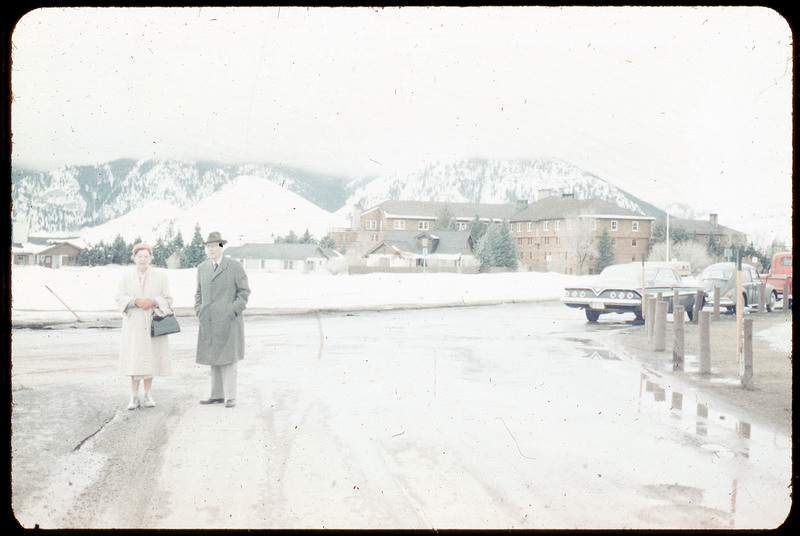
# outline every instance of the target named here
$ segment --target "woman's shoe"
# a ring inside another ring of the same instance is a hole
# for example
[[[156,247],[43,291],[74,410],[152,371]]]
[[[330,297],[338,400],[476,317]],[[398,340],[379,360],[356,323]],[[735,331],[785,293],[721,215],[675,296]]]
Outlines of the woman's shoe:
[[[140,402],[138,397],[131,397],[127,409],[130,410],[134,410],[140,407]]]
[[[156,404],[150,393],[146,393],[144,394],[143,403],[144,407],[146,407],[151,408],[156,406]]]

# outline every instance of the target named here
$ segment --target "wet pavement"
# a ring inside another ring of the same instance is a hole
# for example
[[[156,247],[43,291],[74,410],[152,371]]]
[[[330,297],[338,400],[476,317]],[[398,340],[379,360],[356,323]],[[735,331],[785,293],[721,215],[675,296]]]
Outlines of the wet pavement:
[[[175,528],[768,528],[780,525],[790,509],[791,441],[764,423],[745,421],[720,402],[642,365],[611,344],[609,334],[632,325],[633,317],[611,315],[594,325],[556,302],[496,306],[278,316],[249,316],[246,320],[246,359],[240,364],[238,405],[235,409],[160,406],[153,411],[171,411],[170,432],[160,446],[159,486],[141,526]],[[115,375],[117,328],[112,325],[89,328],[27,329],[13,331],[14,384],[29,390],[102,384]],[[174,376],[156,381],[162,400],[203,398],[207,385],[206,369],[192,362],[197,320],[181,317],[182,333],[171,338]],[[240,455],[235,463],[221,463],[203,449],[221,441]],[[116,407],[116,419],[113,423],[139,417]],[[218,491],[202,482],[217,482],[231,499],[220,501]],[[24,437],[26,420],[16,419],[17,432]],[[196,506],[212,502],[216,508],[199,510]],[[114,384],[124,392],[124,381],[115,378]],[[114,517],[98,516],[114,527]],[[48,419],[46,413],[27,419]]]

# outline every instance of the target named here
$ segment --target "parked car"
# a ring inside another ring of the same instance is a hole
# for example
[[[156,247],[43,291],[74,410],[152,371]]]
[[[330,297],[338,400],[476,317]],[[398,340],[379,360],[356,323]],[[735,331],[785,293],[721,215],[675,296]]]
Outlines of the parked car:
[[[774,254],[769,270],[767,274],[761,274],[761,279],[766,283],[772,285],[775,289],[778,299],[784,299],[783,293],[784,284],[788,284],[788,307],[792,308],[792,291],[793,269],[792,265],[793,257],[792,252],[783,252]]]
[[[725,262],[711,265],[702,272],[699,278],[699,283],[704,289],[706,296],[706,303],[714,305],[714,287],[720,287],[720,307],[725,307],[729,311],[735,311],[736,304],[735,285],[736,262]],[[742,264],[742,295],[744,308],[758,305],[758,295],[762,282],[755,268],[748,264]],[[766,284],[765,293],[765,302],[767,311],[771,312],[777,300],[777,290],[770,284]]]
[[[683,305],[690,321],[693,317],[693,311],[697,294],[701,287],[685,284],[676,268],[665,263],[646,263],[617,264],[607,267],[597,276],[590,276],[585,279],[586,285],[565,288],[562,302],[569,307],[583,309],[589,322],[596,322],[601,314],[633,312],[638,319],[642,320],[642,287],[648,295],[656,295],[660,292],[669,305],[668,311],[672,313],[673,307],[674,290],[679,291],[679,305]]]

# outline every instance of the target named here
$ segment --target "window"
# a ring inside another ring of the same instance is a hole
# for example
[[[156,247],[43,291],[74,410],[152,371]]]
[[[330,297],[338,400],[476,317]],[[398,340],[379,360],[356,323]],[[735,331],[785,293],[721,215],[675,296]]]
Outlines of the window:
[[[467,229],[468,225],[468,223],[466,222],[458,222],[458,230],[462,231]]]
[[[631,245],[635,247],[636,245],[637,247],[637,241],[636,239],[632,239],[632,243]]]
[[[590,227],[591,231],[592,229],[593,231],[597,229],[597,220],[591,220]]]
[[[543,225],[543,229],[544,231],[548,231],[549,229],[549,221],[544,221]]]
[[[611,231],[617,231],[618,229],[618,221],[614,220],[612,220],[611,223]]]
[[[430,226],[430,222],[428,221],[419,221],[418,224],[418,230],[428,230]]]
[[[518,222],[516,225],[516,230],[517,232],[521,232],[521,223]]]
[[[566,220],[566,227],[567,231],[571,230],[571,220]]]
[[[639,222],[637,221],[632,221],[632,232],[638,232],[639,230]]]
[[[284,260],[283,263],[283,268],[286,270],[292,270],[294,267],[294,262],[291,260]]]
[[[554,229],[555,231],[559,231],[560,229],[560,220],[558,220],[554,222]]]
[[[526,229],[527,232],[531,232],[532,230],[532,222],[527,222]]]
[[[394,220],[394,229],[397,230],[404,230],[405,228],[405,220]]]
[[[365,223],[365,229],[369,230],[373,230],[377,229],[377,221],[375,220],[366,220]]]

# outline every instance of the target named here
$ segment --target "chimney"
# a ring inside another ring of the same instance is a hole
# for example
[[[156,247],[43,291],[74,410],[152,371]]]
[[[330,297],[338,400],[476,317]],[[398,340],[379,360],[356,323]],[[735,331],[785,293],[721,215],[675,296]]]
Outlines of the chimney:
[[[541,189],[538,191],[538,195],[537,200],[541,200],[550,197],[551,193],[551,189]]]
[[[356,203],[353,207],[353,211],[351,225],[351,229],[355,231],[361,231],[361,217],[363,209],[360,203]]]
[[[712,213],[709,217],[710,224],[713,226],[717,226],[718,224],[718,214]]]

